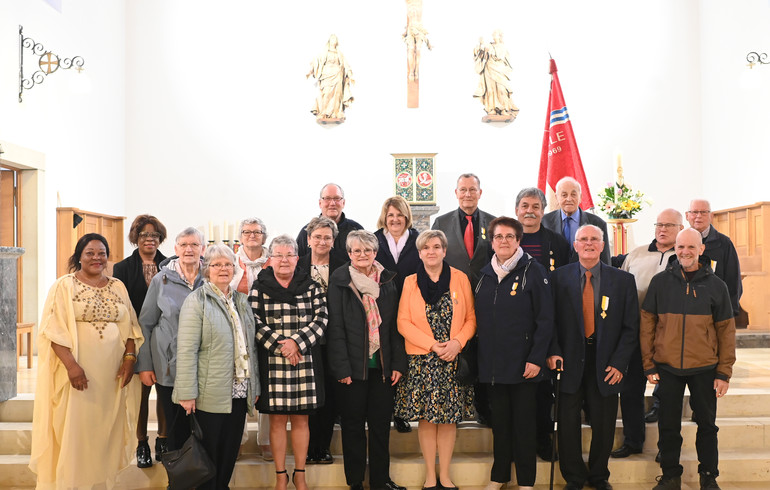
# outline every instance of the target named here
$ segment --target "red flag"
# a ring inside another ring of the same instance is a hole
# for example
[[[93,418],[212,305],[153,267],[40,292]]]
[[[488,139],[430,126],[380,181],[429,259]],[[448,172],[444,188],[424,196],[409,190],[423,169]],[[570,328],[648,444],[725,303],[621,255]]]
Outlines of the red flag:
[[[580,183],[582,191],[581,209],[587,210],[594,206],[582,164],[571,123],[558,78],[555,61],[550,59],[550,72],[552,76],[547,115],[545,125],[538,182],[538,188],[548,195],[555,195],[555,188],[557,183],[561,178],[569,176],[574,178]]]

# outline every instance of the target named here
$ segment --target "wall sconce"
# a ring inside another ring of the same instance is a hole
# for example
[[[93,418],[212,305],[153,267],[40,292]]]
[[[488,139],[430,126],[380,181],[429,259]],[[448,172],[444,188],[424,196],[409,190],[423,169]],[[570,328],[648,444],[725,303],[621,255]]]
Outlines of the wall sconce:
[[[19,39],[20,43],[19,48],[19,103],[21,103],[23,90],[29,90],[34,86],[43,82],[47,76],[55,72],[60,68],[65,69],[70,69],[74,66],[79,73],[83,70],[84,60],[81,56],[61,59],[56,55],[50,51],[46,51],[43,45],[28,37],[23,37],[23,28],[20,24],[19,29]],[[24,49],[30,49],[34,56],[39,56],[38,64],[39,70],[35,72],[29,79],[24,79],[23,66],[23,57]]]
[[[751,52],[747,54],[746,59],[748,62],[748,66],[751,70],[755,64],[770,64],[770,61],[767,61],[768,57],[767,53]]]

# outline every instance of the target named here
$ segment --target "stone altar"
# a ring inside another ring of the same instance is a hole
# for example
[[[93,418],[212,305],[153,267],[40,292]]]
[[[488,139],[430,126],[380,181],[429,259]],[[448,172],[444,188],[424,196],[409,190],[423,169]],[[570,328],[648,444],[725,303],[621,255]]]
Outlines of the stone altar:
[[[0,402],[5,401],[17,395],[17,359],[16,355],[17,347],[16,325],[17,321],[17,260],[24,252],[24,248],[10,247],[0,247]]]

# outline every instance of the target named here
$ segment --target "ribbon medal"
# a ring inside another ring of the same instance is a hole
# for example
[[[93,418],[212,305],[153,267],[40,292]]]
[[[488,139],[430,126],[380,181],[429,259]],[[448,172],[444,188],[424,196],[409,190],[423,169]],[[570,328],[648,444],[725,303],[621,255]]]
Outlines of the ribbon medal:
[[[608,308],[609,304],[609,297],[605,296],[602,296],[601,306],[602,310],[602,312],[600,316],[604,319],[605,319],[607,315],[606,312]]]

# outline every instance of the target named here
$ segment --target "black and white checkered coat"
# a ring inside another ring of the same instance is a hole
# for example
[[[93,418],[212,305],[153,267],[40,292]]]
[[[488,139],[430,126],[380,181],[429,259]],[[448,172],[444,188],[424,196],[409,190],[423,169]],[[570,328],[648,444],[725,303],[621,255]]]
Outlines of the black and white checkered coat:
[[[305,282],[306,286],[294,296],[295,305],[270,296],[268,288],[260,285],[261,278],[254,282],[249,299],[255,316],[260,372],[266,378],[258,405],[258,410],[266,412],[292,412],[315,409],[324,403],[322,362],[320,350],[316,347],[324,334],[327,324],[327,315],[326,296],[319,285],[311,280]],[[279,340],[292,339],[297,343],[304,360],[293,367],[281,354]]]

